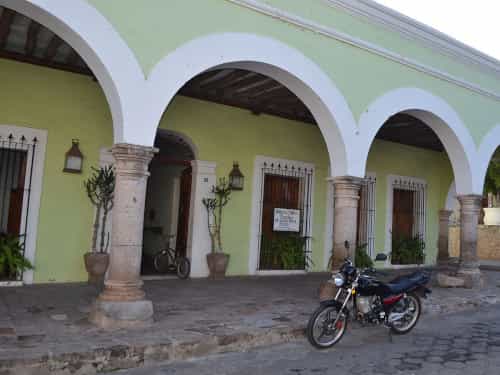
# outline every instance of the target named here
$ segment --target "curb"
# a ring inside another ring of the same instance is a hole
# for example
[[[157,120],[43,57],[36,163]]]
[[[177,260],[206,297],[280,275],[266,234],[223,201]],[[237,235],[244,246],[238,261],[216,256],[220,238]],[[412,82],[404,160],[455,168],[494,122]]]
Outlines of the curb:
[[[34,358],[25,358],[0,360],[0,375],[20,374],[33,375],[51,374],[66,375],[86,375],[141,367],[169,361],[176,361],[203,357],[208,355],[239,351],[245,351],[255,348],[286,343],[300,339],[305,336],[305,326],[298,324],[296,326],[264,329],[252,333],[244,332],[227,335],[207,335],[194,341],[156,343],[136,346],[132,345],[118,345],[102,348],[92,349],[84,352],[50,353]],[[500,299],[483,296],[472,300],[458,300],[448,306],[437,304],[431,304],[429,300],[424,301],[423,305],[426,315],[431,316],[465,311],[493,305],[499,303]],[[358,331],[359,328],[354,325],[350,328]]]

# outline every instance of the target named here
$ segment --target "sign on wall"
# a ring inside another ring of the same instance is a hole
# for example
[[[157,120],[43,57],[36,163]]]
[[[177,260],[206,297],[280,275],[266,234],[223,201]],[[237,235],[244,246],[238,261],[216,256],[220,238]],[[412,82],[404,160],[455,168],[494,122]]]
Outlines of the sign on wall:
[[[300,232],[300,210],[292,209],[274,208],[274,218],[273,231],[284,232]]]

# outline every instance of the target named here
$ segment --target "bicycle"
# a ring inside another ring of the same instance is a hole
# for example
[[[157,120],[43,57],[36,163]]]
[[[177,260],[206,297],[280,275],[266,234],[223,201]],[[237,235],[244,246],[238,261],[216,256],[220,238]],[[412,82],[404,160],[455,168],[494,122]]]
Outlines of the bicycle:
[[[153,263],[155,270],[159,273],[176,272],[177,276],[181,279],[186,279],[189,277],[191,264],[188,258],[183,256],[179,256],[177,250],[173,248],[169,245],[171,239],[176,236],[170,235],[165,238],[167,244],[165,248],[157,252],[154,257]]]

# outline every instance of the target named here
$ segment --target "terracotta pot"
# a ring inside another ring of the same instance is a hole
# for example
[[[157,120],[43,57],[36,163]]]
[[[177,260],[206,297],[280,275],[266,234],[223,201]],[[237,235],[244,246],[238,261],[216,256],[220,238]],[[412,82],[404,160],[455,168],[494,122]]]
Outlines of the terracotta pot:
[[[103,284],[105,275],[109,264],[109,254],[105,253],[98,253],[88,252],[84,256],[85,267],[88,273],[88,282],[91,284],[99,285]]]
[[[229,260],[229,254],[221,253],[212,253],[207,255],[207,262],[210,274],[209,273],[209,277],[215,279],[224,278],[225,276]]]

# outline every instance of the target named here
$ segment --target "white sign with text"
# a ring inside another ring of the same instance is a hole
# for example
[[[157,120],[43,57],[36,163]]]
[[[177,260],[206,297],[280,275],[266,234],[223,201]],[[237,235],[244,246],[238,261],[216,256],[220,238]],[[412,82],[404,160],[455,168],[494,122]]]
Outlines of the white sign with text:
[[[274,208],[274,218],[273,231],[284,232],[300,232],[300,210],[292,209]]]

